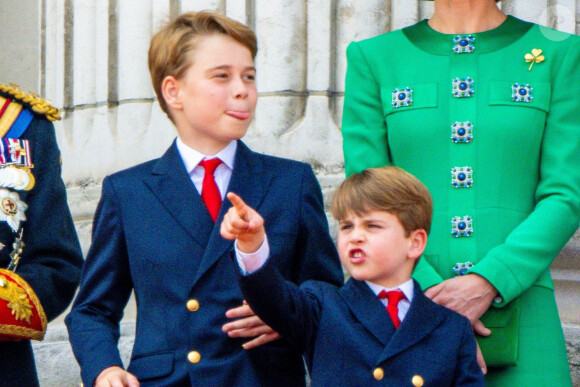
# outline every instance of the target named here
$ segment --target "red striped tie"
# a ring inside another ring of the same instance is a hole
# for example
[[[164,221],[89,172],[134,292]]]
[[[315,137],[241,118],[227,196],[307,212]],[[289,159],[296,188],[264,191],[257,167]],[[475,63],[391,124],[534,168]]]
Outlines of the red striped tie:
[[[214,222],[216,221],[222,204],[222,198],[214,177],[215,169],[223,162],[218,158],[208,160],[202,160],[199,165],[201,165],[205,170],[202,186],[201,197],[205,204]]]

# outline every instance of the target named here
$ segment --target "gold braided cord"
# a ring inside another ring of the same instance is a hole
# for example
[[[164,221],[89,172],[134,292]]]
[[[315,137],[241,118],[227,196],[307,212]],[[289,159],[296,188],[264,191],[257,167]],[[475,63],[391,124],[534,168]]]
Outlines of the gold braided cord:
[[[46,116],[47,120],[53,121],[60,120],[60,110],[49,104],[47,100],[40,98],[36,93],[21,91],[17,85],[11,84],[10,85],[0,84],[0,92],[2,92],[11,95],[15,99],[29,105],[34,112]]]
[[[0,325],[0,335],[4,334],[5,335],[17,336],[19,338],[24,337],[26,338],[40,341],[43,340],[45,332],[38,331],[28,328],[19,326],[11,325]]]

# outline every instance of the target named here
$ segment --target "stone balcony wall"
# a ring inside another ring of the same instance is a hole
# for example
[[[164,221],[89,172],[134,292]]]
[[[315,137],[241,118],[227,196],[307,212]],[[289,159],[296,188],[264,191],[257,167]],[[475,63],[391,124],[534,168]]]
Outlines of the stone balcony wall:
[[[410,0],[67,0],[39,0],[39,30],[41,50],[38,82],[41,94],[51,99],[55,105],[64,107],[64,119],[56,124],[63,162],[63,176],[68,189],[69,201],[85,254],[89,244],[92,217],[99,197],[101,180],[108,174],[161,155],[176,136],[175,130],[160,109],[150,84],[146,57],[150,38],[161,22],[184,11],[208,9],[223,13],[252,27],[258,35],[259,51],[256,61],[259,101],[255,119],[244,140],[253,150],[308,162],[313,166],[328,201],[336,187],[344,177],[340,124],[346,64],[345,50],[348,43],[409,25],[433,14],[433,2]],[[580,385],[580,309],[578,305],[580,286],[580,236],[577,232],[553,266],[558,301],[569,350],[569,357],[575,385]],[[34,345],[42,386],[79,385],[79,371],[68,344],[66,332],[61,318],[50,324],[46,340]],[[580,31],[580,0],[503,0],[500,5],[504,11],[517,17],[573,33]],[[122,324],[121,350],[125,359],[129,357],[134,329],[135,309],[131,305]]]

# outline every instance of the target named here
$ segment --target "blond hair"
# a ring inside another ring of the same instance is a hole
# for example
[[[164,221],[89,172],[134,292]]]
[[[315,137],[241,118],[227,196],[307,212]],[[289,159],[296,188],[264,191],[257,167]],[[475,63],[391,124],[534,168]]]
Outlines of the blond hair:
[[[397,216],[403,227],[407,238],[413,230],[424,229],[429,235],[433,210],[432,198],[426,186],[415,177],[399,168],[391,166],[377,168],[371,168],[350,176],[339,186],[332,200],[332,216],[339,221],[346,218],[351,212],[359,216],[372,211],[385,211]]]
[[[253,59],[257,53],[257,41],[256,36],[250,28],[234,20],[222,15],[207,11],[189,12],[182,14],[162,27],[151,39],[148,57],[148,62],[152,83],[160,105],[163,111],[172,119],[161,91],[163,80],[168,76],[172,76],[180,80],[191,65],[191,52],[193,52],[200,37],[221,34],[231,37],[250,51]]]

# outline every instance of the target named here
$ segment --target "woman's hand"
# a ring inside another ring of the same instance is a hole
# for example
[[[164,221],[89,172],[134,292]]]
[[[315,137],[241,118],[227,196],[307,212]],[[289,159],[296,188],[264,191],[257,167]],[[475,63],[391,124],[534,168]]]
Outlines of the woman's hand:
[[[489,335],[489,331],[479,320],[480,318],[490,306],[498,292],[488,280],[476,274],[468,274],[463,276],[452,278],[430,288],[425,291],[425,295],[437,303],[453,310],[463,315],[469,319],[476,333],[486,336]]]
[[[461,314],[469,319],[476,334],[483,336],[488,336],[492,333],[479,319],[487,310],[491,305],[498,292],[492,284],[484,278],[476,274],[468,274],[466,275],[457,277],[446,280],[441,283],[426,290],[424,294],[438,304],[449,308]],[[477,361],[484,374],[488,373],[484,358],[478,344],[477,349]]]

